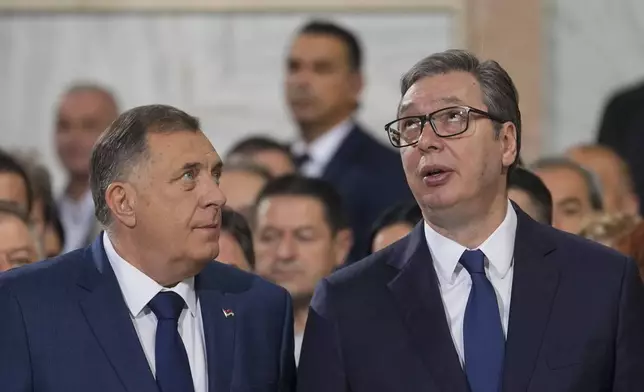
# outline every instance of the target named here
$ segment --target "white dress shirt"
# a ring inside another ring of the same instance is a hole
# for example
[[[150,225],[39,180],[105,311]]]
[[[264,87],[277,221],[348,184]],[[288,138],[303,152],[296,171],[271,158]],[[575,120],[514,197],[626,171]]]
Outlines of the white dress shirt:
[[[307,154],[309,158],[300,168],[300,173],[308,177],[321,177],[326,167],[340,147],[345,138],[347,137],[354,125],[354,121],[350,118],[342,122],[307,145],[303,140],[299,140],[294,143],[291,150],[295,156],[300,156]]]
[[[439,282],[440,291],[453,341],[462,365],[464,364],[463,324],[465,311],[471,288],[471,279],[469,274],[459,262],[460,257],[467,248],[438,233],[425,223],[425,235]],[[504,333],[507,337],[514,263],[513,257],[517,223],[517,214],[508,200],[507,212],[502,224],[478,247],[485,255],[485,268],[486,274],[495,290]]]
[[[65,240],[63,254],[76,249],[85,247],[90,235],[96,224],[94,205],[91,192],[89,189],[79,200],[74,200],[65,195],[60,198],[58,203],[60,218],[65,234]]]
[[[157,294],[162,291],[173,291],[182,297],[186,304],[179,318],[178,329],[186,350],[193,380],[195,392],[207,392],[207,375],[205,345],[202,317],[199,301],[194,288],[194,277],[184,280],[172,288],[168,289],[162,286],[126,261],[117,254],[107,234],[103,233],[104,246],[107,256],[116,276],[135,328],[152,373],[156,378],[155,365],[155,340],[157,324],[157,319],[153,312],[147,307],[148,302]]]
[[[297,334],[298,333],[294,334],[294,350],[295,360],[296,366],[298,366],[300,357],[304,334],[303,333]]]

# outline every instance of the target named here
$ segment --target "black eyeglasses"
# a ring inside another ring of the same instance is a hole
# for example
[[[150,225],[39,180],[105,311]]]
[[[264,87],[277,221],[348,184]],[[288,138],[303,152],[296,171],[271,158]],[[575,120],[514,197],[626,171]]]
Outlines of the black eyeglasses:
[[[474,113],[480,115],[496,122],[502,123],[507,122],[487,112],[467,106],[454,106],[441,109],[426,115],[408,116],[397,119],[385,125],[391,144],[397,148],[409,146],[417,143],[427,122],[430,124],[432,129],[437,136],[444,138],[454,137],[463,133],[468,129],[469,125],[470,113]]]

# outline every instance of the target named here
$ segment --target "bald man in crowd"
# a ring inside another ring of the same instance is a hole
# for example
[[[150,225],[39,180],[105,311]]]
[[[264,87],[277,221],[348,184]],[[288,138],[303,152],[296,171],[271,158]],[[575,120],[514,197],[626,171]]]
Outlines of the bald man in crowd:
[[[604,210],[609,213],[622,213],[630,215],[635,215],[639,214],[639,199],[634,188],[634,184],[628,164],[613,150],[607,146],[588,144],[586,145],[580,145],[570,148],[566,153],[567,157],[596,174],[601,184]]]
[[[597,213],[603,211],[602,196],[602,191],[596,175],[573,161],[566,158],[554,157],[541,159],[531,165],[531,169],[543,182],[551,193],[553,207],[552,212],[552,225],[556,228],[574,234],[578,234],[589,220]]]
[[[64,252],[83,247],[91,242],[100,229],[94,215],[94,206],[89,185],[89,166],[92,147],[99,136],[112,122],[117,117],[119,110],[115,97],[108,89],[102,86],[91,84],[75,84],[64,92],[57,107],[55,138],[56,147],[59,158],[68,176],[68,181],[63,194],[58,201],[61,220],[66,236]]]

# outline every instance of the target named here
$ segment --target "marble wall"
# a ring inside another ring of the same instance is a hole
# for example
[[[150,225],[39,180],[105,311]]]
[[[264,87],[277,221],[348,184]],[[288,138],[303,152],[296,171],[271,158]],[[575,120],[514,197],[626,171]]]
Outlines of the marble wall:
[[[544,98],[551,125],[544,130],[542,140],[546,152],[557,153],[576,143],[594,141],[605,101],[618,89],[633,83],[644,81],[644,1],[638,0],[551,0],[545,7],[545,20],[548,25],[543,29],[547,35],[546,49],[547,66],[544,72],[544,80],[547,86]]]
[[[55,103],[59,93],[73,80],[97,81],[113,88],[123,108],[152,103],[163,103],[175,105],[201,118],[206,132],[220,152],[225,152],[235,140],[251,133],[268,132],[281,139],[291,139],[295,134],[284,105],[282,93],[283,59],[293,30],[311,16],[299,13],[182,13],[26,14],[0,14],[0,144],[4,147],[36,148],[42,155],[42,160],[51,167],[57,187],[61,187],[63,178],[51,145]],[[382,125],[393,117],[399,96],[398,83],[401,74],[424,55],[452,46],[453,16],[446,12],[405,13],[321,14],[316,16],[330,17],[352,28],[361,37],[366,53],[366,88],[360,117],[384,142],[385,134]]]

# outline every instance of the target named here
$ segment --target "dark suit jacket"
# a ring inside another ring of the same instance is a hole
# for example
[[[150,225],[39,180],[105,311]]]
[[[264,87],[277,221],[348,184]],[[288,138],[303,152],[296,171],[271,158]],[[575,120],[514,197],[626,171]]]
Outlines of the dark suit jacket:
[[[72,252],[54,259],[19,268],[0,275],[0,389],[4,392],[159,392],[146,359],[114,273],[105,254],[100,236],[90,247]],[[294,391],[293,323],[290,296],[282,289],[256,277],[220,263],[214,262],[196,276],[195,285],[202,312],[206,347],[209,391],[270,392]],[[221,309],[232,309],[236,315],[226,318]]]
[[[644,108],[644,83],[620,92],[610,99],[605,109],[601,123],[598,138],[598,143],[611,147],[627,162],[631,170],[637,195],[644,202],[644,155],[642,151],[644,144],[644,120],[641,115]],[[644,203],[640,203],[641,213],[644,214]]]
[[[341,195],[354,233],[354,245],[349,257],[350,261],[356,261],[368,254],[370,249],[368,242],[372,224],[385,209],[398,202],[413,199],[406,181],[399,154],[395,151],[384,146],[356,124],[341,145],[325,169],[322,178],[332,183]]]
[[[512,392],[603,391],[644,391],[644,291],[634,263],[626,257],[602,246],[537,223],[518,210],[518,224],[515,245],[513,282],[502,391]],[[452,340],[432,261],[421,222],[411,234],[389,247],[332,275],[320,284],[312,302],[304,339],[298,373],[298,392],[416,392],[467,392],[469,387]]]

